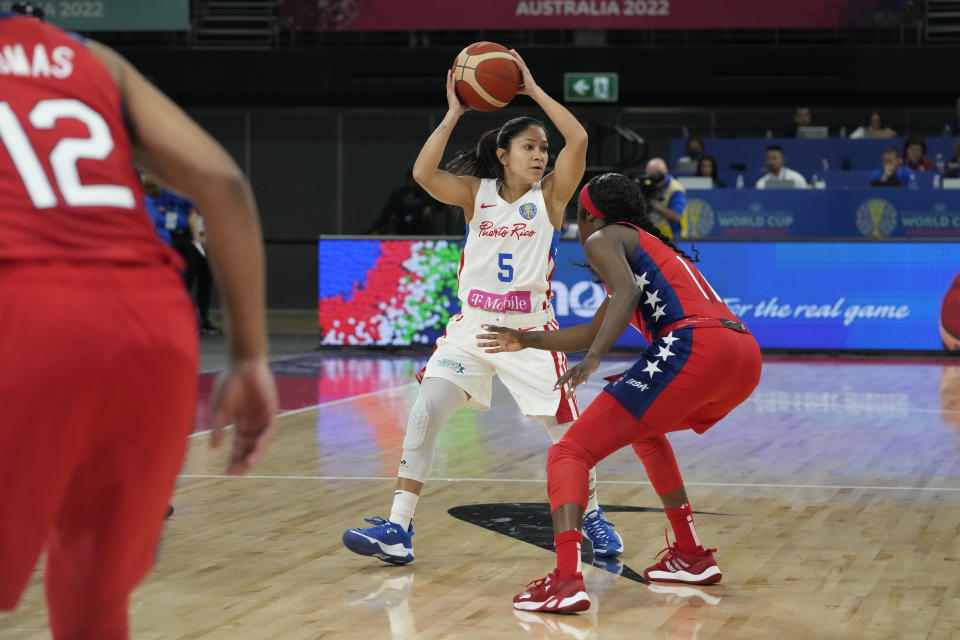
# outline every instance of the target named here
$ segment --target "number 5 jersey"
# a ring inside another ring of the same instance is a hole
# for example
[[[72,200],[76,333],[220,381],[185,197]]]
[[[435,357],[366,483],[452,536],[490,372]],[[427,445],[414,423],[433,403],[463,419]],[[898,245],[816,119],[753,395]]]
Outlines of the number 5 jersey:
[[[496,179],[483,179],[475,199],[473,217],[469,226],[458,272],[459,296],[464,308],[471,307],[498,312],[529,313],[548,309],[551,296],[550,279],[553,273],[559,235],[550,222],[540,183],[535,184],[515,202],[509,204],[499,196]]]

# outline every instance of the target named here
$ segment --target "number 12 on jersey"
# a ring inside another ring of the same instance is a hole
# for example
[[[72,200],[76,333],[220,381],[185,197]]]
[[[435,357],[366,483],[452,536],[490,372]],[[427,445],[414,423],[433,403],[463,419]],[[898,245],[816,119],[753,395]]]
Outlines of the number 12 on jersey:
[[[39,101],[30,112],[28,120],[36,130],[52,130],[59,119],[68,118],[78,120],[88,128],[88,138],[61,138],[50,152],[49,161],[61,195],[66,205],[77,207],[115,207],[133,210],[136,206],[136,199],[131,189],[121,185],[81,185],[77,163],[81,160],[104,160],[110,155],[115,145],[108,125],[101,115],[80,101],[72,99],[50,99]],[[9,103],[0,101],[0,142],[7,150],[33,204],[36,209],[49,209],[57,206],[58,199],[27,134]]]

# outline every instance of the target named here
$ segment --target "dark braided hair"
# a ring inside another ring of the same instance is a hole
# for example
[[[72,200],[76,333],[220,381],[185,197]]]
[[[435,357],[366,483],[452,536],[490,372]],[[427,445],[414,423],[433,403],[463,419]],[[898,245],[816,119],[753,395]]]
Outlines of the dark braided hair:
[[[590,180],[587,187],[590,199],[599,211],[603,213],[608,223],[625,222],[633,224],[657,238],[677,253],[691,262],[699,262],[699,253],[693,245],[691,247],[696,257],[692,257],[683,251],[655,225],[650,221],[647,202],[635,181],[622,174],[616,173],[607,173],[595,177]],[[578,200],[578,216],[587,214]]]
[[[523,131],[532,126],[538,126],[546,132],[546,127],[543,122],[534,118],[524,116],[511,119],[498,129],[492,129],[484,133],[474,148],[467,148],[459,150],[444,166],[445,170],[455,175],[474,176],[480,178],[492,178],[503,180],[505,176],[503,167],[497,155],[497,149],[509,149],[511,142]],[[451,207],[452,212],[459,214],[463,212],[460,207]]]

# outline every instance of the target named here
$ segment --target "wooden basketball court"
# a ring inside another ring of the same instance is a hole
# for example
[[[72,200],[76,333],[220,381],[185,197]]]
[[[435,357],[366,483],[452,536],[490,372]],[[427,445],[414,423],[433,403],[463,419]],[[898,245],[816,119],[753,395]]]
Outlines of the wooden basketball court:
[[[623,450],[599,465],[600,500],[626,542],[622,562],[583,568],[593,606],[587,614],[556,616],[514,612],[511,596],[553,568],[553,555],[526,540],[489,529],[543,512],[545,499],[546,432],[538,422],[523,419],[504,388],[495,382],[494,409],[484,414],[461,410],[441,435],[432,480],[427,484],[415,519],[414,563],[400,568],[351,554],[339,542],[344,528],[363,525],[363,516],[388,515],[406,417],[417,390],[410,380],[424,358],[321,353],[282,362],[279,382],[318,390],[314,405],[286,412],[268,460],[249,478],[223,478],[223,451],[210,452],[206,433],[195,434],[173,503],[177,511],[167,523],[154,572],[134,594],[131,604],[133,637],[138,639],[517,638],[960,638],[960,366],[938,361],[766,360],[760,388],[747,403],[702,437],[686,432],[671,435],[705,545],[717,547],[723,583],[698,589],[648,585],[629,577],[647,567],[664,544],[665,516],[631,449]],[[39,569],[17,612],[0,618],[0,640],[48,639]],[[580,396],[581,408],[600,391],[602,376],[626,367],[608,359]],[[471,515],[476,524],[449,514]]]

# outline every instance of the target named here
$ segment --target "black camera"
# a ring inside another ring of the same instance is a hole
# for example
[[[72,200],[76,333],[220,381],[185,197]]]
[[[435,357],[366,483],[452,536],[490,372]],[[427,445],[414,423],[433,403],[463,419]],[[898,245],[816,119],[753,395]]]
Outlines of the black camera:
[[[661,173],[652,173],[648,175],[641,175],[636,178],[636,181],[639,186],[642,195],[648,199],[655,199],[660,184],[666,176]]]

